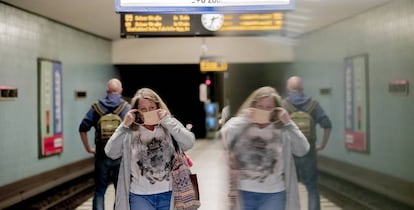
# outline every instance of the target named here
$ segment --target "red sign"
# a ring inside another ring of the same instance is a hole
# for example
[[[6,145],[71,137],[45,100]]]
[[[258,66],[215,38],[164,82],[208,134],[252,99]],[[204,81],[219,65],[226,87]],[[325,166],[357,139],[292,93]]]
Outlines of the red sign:
[[[346,148],[352,149],[358,151],[365,151],[367,150],[367,146],[366,142],[365,133],[361,132],[347,131],[345,131],[345,144]]]
[[[57,153],[59,153],[63,151],[63,138],[62,134],[56,134],[58,135],[48,136],[43,138],[42,147],[42,155],[45,156],[51,155]]]

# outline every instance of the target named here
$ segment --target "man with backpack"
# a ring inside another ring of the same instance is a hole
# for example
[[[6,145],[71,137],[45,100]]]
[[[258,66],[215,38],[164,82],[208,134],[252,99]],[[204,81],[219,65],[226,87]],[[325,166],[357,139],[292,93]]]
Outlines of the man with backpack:
[[[95,191],[93,201],[93,210],[104,210],[105,204],[104,198],[107,187],[112,182],[116,189],[118,175],[120,164],[120,159],[113,160],[105,155],[104,148],[106,143],[115,130],[122,121],[125,115],[130,110],[130,105],[121,98],[122,90],[122,83],[116,78],[108,80],[106,87],[106,97],[101,99],[94,103],[86,114],[79,127],[79,131],[82,142],[85,149],[88,153],[94,154],[95,158],[95,169],[94,173]],[[91,147],[89,143],[87,133],[93,126],[95,129],[95,148]]]
[[[320,210],[320,199],[318,183],[317,155],[317,151],[323,150],[328,141],[332,126],[331,121],[317,101],[308,96],[303,93],[303,83],[301,77],[293,76],[287,80],[287,89],[288,95],[283,101],[283,107],[290,113],[291,117],[308,140],[310,144],[310,150],[304,157],[294,157],[298,178],[306,187],[308,194],[308,210]],[[319,124],[324,131],[321,143],[316,145],[317,138],[316,131],[316,124]]]

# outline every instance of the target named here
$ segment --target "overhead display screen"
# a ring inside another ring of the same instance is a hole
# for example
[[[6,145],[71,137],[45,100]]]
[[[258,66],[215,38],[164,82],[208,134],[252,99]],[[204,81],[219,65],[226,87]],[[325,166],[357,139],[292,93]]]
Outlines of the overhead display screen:
[[[121,38],[138,37],[162,37],[185,36],[234,36],[259,35],[278,34],[283,28],[284,13],[279,12],[271,12],[273,13],[249,14],[168,14],[148,15],[128,13],[121,13]]]
[[[294,0],[175,0],[177,1],[169,0],[115,0],[115,12],[120,13],[129,13],[152,14],[195,14],[218,13],[235,13],[258,12],[273,11],[290,10],[294,10]]]

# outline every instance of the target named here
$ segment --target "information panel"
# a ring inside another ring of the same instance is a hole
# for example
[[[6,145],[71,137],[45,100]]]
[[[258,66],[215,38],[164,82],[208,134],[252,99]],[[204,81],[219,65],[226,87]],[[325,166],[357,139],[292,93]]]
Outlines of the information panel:
[[[218,13],[234,13],[257,12],[271,11],[290,10],[294,10],[294,0],[179,0],[175,1],[171,0],[115,0],[115,12],[120,13],[127,12],[125,13],[168,14],[195,14]]]
[[[129,13],[121,13],[121,38],[132,37],[150,37],[183,36],[224,36],[229,35],[233,36],[256,35],[276,34],[283,29],[284,12],[272,12],[270,13],[265,13],[255,14],[253,13],[245,14],[166,14],[148,15]]]
[[[368,55],[367,54],[345,58],[345,103],[345,147],[349,149],[369,153],[369,115],[368,78]]]
[[[62,94],[62,67],[61,62],[38,58],[38,100],[39,104],[38,111],[39,148],[39,157],[43,157],[63,152],[63,127]]]

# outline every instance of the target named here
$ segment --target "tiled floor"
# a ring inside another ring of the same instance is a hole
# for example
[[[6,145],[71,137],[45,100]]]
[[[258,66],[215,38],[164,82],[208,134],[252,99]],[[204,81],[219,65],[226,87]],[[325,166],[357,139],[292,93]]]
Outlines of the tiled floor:
[[[217,140],[197,140],[196,146],[186,153],[192,158],[194,164],[192,168],[191,167],[192,172],[197,174],[198,178],[201,203],[199,210],[228,210],[227,205],[227,180],[226,159],[221,141]],[[112,185],[107,190],[105,204],[107,210],[112,209],[114,198],[114,189]],[[341,210],[336,205],[325,198],[326,197],[321,196],[321,202],[322,210]],[[306,193],[307,193],[303,185],[299,185],[299,189],[301,198],[301,207],[305,210],[307,205]],[[75,210],[88,210],[92,209],[92,197],[82,205]]]

